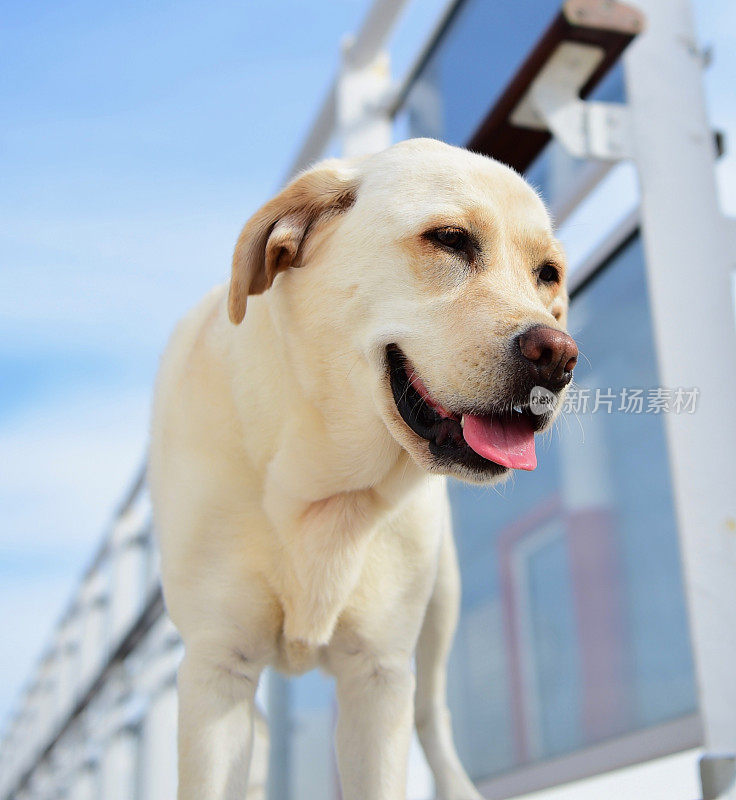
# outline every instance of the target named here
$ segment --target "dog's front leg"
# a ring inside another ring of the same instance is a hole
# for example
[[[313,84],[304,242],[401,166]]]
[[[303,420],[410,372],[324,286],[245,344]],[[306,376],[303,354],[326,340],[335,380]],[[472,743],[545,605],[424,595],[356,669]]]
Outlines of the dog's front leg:
[[[359,649],[331,653],[329,665],[336,678],[339,713],[336,734],[336,749],[343,800],[405,800],[408,756],[413,718],[414,677],[408,656],[385,658],[373,656]]]
[[[296,667],[302,648],[306,652],[329,642],[338,618],[356,584],[362,570],[365,555],[376,521],[386,508],[384,502],[371,490],[341,492],[316,500],[293,497],[276,480],[266,484],[264,505],[282,544],[284,556],[279,568],[281,579],[278,589],[284,612],[283,633],[287,649]]]
[[[224,658],[217,661],[215,653],[188,648],[178,673],[179,719],[178,731],[179,775],[178,800],[245,800],[253,742],[254,720],[254,699],[260,668],[242,659],[236,663]]]
[[[448,508],[437,574],[431,599],[427,608],[416,650],[417,687],[415,705],[415,719],[418,736],[435,779],[437,800],[483,800],[468,777],[456,752],[446,696],[447,663],[457,623],[460,603],[460,579]]]

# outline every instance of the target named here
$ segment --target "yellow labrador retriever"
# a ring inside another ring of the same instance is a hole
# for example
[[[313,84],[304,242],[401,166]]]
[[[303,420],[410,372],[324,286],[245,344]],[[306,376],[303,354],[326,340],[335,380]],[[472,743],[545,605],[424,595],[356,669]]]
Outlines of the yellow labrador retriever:
[[[445,697],[446,663],[458,613],[459,583],[444,475],[474,482],[496,482],[515,470],[535,467],[534,434],[549,426],[554,412],[533,414],[528,400],[535,385],[558,398],[570,380],[578,349],[564,330],[567,304],[564,257],[542,201],[516,173],[493,160],[431,140],[409,140],[363,160],[328,160],[301,174],[247,222],[236,245],[229,287],[216,288],[179,324],[162,362],[155,397],[149,471],[167,607],[186,644],[179,676],[179,800],[241,800],[246,796],[254,726],[254,691],[266,664],[294,674],[320,666],[335,677],[338,702],[337,753],[344,800],[398,800],[405,797],[407,754],[414,722],[440,796],[446,800],[479,799],[455,752]]]

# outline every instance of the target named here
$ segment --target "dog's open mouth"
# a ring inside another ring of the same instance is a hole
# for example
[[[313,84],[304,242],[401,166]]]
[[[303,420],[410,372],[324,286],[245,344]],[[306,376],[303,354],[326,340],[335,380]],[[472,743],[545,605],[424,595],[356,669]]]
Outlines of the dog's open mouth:
[[[390,345],[386,350],[391,387],[396,406],[404,422],[419,436],[428,441],[430,452],[440,460],[459,463],[475,471],[500,474],[508,469],[532,470],[537,466],[534,435],[546,422],[544,417],[533,414],[527,406],[517,406],[505,413],[476,413],[453,411],[444,407],[432,397],[409,361],[397,345]]]

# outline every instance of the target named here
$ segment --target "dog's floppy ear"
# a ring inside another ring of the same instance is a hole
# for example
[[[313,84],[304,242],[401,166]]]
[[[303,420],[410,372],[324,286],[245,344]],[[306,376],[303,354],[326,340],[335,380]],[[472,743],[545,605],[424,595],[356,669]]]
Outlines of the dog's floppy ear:
[[[303,245],[310,230],[320,218],[347,210],[355,201],[357,189],[357,172],[337,159],[322,163],[298,176],[284,190],[255,213],[245,225],[239,237],[234,253],[228,301],[228,311],[231,322],[238,324],[244,318],[248,295],[262,293],[270,287],[278,273],[288,268],[301,266]]]

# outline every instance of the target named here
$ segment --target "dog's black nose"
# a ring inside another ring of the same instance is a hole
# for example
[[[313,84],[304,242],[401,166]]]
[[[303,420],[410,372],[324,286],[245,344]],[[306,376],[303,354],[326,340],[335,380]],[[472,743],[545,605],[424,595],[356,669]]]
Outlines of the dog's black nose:
[[[522,359],[534,383],[555,392],[559,391],[569,383],[572,377],[572,371],[577,361],[578,349],[574,339],[564,332],[544,325],[537,325],[520,334],[517,339]]]

